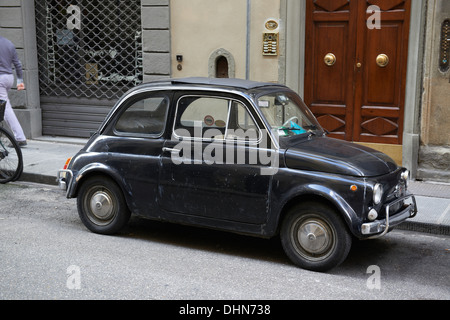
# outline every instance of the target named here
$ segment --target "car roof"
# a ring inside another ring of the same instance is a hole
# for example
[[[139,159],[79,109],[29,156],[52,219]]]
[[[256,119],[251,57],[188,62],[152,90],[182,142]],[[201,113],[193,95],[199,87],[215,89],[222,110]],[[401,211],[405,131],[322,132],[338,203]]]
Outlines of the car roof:
[[[267,82],[263,82],[253,81],[235,78],[218,78],[196,77],[188,77],[186,78],[176,78],[160,81],[147,83],[147,85],[154,86],[165,85],[170,84],[175,86],[180,85],[193,85],[201,87],[208,86],[239,89],[248,90],[256,89],[266,87],[273,87],[286,88],[286,86],[279,84]]]

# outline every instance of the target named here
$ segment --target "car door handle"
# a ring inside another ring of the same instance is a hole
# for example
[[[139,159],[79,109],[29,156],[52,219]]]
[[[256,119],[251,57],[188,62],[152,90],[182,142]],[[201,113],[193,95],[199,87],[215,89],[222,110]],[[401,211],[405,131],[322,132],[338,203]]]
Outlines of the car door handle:
[[[181,151],[181,150],[173,148],[163,147],[162,150],[164,152],[176,153],[180,153]]]

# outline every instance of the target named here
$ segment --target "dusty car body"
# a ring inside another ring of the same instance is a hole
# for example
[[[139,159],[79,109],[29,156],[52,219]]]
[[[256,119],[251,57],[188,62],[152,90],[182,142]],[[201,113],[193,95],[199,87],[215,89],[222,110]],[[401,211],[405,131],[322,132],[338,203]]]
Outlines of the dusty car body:
[[[352,238],[365,239],[383,236],[395,226],[416,215],[415,197],[407,192],[408,170],[398,166],[385,154],[359,145],[327,137],[326,133],[296,93],[282,85],[231,79],[185,78],[144,84],[129,91],[117,103],[98,130],[79,153],[72,158],[65,169],[59,171],[58,179],[68,198],[76,198],[80,217],[87,228],[96,233],[111,234],[118,232],[133,214],[152,219],[212,228],[267,238],[279,235],[285,252],[294,263],[303,268],[324,272],[338,265],[346,258],[351,246]]]

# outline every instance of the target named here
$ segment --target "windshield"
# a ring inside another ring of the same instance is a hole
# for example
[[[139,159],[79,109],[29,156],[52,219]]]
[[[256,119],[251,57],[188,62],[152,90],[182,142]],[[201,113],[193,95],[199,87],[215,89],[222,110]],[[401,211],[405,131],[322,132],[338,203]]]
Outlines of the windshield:
[[[322,130],[322,129],[314,116],[299,97],[296,94],[288,92],[277,92],[261,96],[258,99],[258,105],[272,129],[278,131],[278,136],[287,136],[298,135],[306,133],[315,133],[316,130]]]

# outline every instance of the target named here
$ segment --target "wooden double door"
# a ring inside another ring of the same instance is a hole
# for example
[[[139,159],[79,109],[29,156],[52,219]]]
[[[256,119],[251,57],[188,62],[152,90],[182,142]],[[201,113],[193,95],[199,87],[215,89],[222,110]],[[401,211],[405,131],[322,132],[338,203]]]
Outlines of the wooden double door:
[[[324,128],[330,132],[330,136],[348,141],[402,145],[408,44],[411,0],[307,0],[305,71],[305,100]]]

